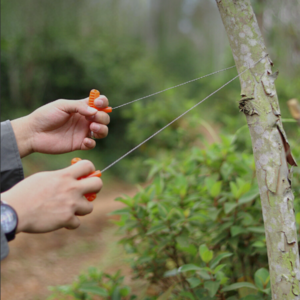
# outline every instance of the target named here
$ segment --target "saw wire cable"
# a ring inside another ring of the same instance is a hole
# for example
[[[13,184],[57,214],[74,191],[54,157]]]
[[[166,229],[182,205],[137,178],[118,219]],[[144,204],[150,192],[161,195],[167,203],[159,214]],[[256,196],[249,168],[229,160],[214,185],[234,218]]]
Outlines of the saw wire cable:
[[[228,70],[235,67],[235,65],[232,66],[224,69],[223,69],[216,71],[212,73],[208,74],[202,76],[188,81],[165,89],[151,94],[134,100],[120,105],[112,108],[112,109],[116,109],[127,105],[150,97],[161,93],[171,89],[173,89],[180,86],[196,81],[206,77],[208,77],[215,74]]]
[[[240,73],[227,82],[196,104],[190,108],[163,127],[150,136],[139,144],[120,157],[116,160],[100,171],[102,173],[113,166],[114,165],[121,160],[134,151],[142,145],[151,139],[162,131],[169,126],[185,115],[199,105],[222,89],[237,78],[247,71],[252,67],[252,68],[267,56],[268,54],[265,55],[265,56],[261,58],[251,66],[250,66]],[[134,100],[137,101],[139,100]]]

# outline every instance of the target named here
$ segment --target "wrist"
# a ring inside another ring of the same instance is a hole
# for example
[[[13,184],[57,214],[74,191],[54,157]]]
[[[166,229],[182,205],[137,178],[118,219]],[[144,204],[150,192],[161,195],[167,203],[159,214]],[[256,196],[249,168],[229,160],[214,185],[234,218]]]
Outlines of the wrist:
[[[33,152],[32,141],[33,137],[33,133],[30,126],[30,121],[29,116],[25,116],[11,121],[11,123],[15,136],[16,139],[19,152],[21,158],[26,156],[32,153]]]
[[[22,214],[23,210],[18,205],[14,199],[11,199],[11,196],[8,190],[7,192],[1,193],[1,204],[8,205],[14,210],[17,216],[17,221],[18,219],[17,226],[15,231],[15,235],[16,234],[20,232],[25,231],[27,225],[26,224],[26,216],[25,216]]]
[[[1,230],[5,235],[8,242],[14,239],[15,237],[16,232],[18,223],[18,216],[16,212],[13,207],[1,201]]]

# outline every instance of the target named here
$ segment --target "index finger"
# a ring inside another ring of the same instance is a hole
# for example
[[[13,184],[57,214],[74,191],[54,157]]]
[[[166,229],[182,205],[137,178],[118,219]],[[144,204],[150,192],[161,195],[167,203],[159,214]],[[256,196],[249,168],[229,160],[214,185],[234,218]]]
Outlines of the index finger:
[[[81,177],[86,176],[90,174],[95,171],[95,167],[92,162],[91,162],[87,160],[81,160],[67,168],[71,173],[74,178],[77,179]]]

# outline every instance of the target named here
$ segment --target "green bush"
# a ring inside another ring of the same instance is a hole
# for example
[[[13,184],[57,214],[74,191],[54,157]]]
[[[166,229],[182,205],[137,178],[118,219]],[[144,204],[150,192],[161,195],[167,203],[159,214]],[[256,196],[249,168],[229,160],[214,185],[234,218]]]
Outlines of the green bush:
[[[134,273],[137,278],[143,278],[156,285],[160,286],[161,292],[174,285],[172,293],[176,299],[189,297],[196,300],[199,296],[214,299],[215,295],[229,295],[235,293],[223,288],[238,281],[246,281],[259,268],[267,267],[267,257],[264,230],[258,189],[255,179],[255,167],[252,155],[235,151],[233,137],[222,137],[222,144],[214,144],[203,150],[196,147],[184,152],[179,153],[176,158],[166,157],[160,162],[148,160],[152,167],[149,177],[154,178],[152,184],[138,193],[132,198],[128,197],[117,199],[126,204],[124,208],[113,213],[122,215],[121,220],[116,222],[120,227],[121,232],[127,235],[121,241],[127,252],[134,254],[131,262]],[[220,266],[220,258],[225,258]],[[240,282],[238,287],[243,286]]]
[[[253,154],[236,150],[237,135],[233,136],[221,136],[222,143],[209,145],[204,150],[194,146],[188,150],[163,157],[160,161],[150,159],[146,162],[152,167],[148,175],[153,182],[145,188],[140,187],[140,191],[133,197],[126,196],[117,200],[124,203],[125,207],[112,213],[121,217],[116,223],[122,236],[120,242],[129,256],[134,279],[144,279],[157,292],[154,296],[138,295],[138,299],[226,299],[230,300],[239,299],[249,300],[254,299],[270,299],[270,287],[265,236],[258,188],[255,177],[255,167]],[[295,194],[300,194],[300,175],[298,170],[294,175],[293,186]],[[298,230],[300,224],[299,203],[295,201],[295,206]],[[295,144],[293,150],[295,157],[300,158],[300,146]],[[134,295],[123,298],[114,298],[107,295],[104,299],[136,299]],[[98,287],[102,285],[100,278]]]
[[[95,268],[91,268],[88,270],[88,274],[83,274],[79,276],[78,280],[71,285],[67,285],[55,287],[50,287],[50,290],[54,293],[47,299],[70,299],[71,296],[73,300],[74,299],[85,300],[91,300],[96,298],[94,297],[102,297],[105,299],[119,300],[124,299],[132,300],[135,299],[135,296],[129,296],[130,292],[130,287],[123,285],[123,281],[124,277],[120,275],[119,271],[112,275],[99,271]]]

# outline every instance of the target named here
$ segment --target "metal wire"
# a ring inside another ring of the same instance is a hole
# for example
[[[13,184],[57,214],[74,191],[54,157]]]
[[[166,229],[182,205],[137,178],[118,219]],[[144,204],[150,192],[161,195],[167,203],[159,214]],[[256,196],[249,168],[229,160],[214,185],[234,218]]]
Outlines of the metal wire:
[[[173,89],[180,86],[196,81],[203,78],[208,77],[212,75],[217,74],[217,73],[225,71],[235,67],[235,65],[224,69],[219,70],[209,74],[193,79],[183,83],[177,85],[154,93],[132,101],[126,103],[113,108],[111,109],[116,109],[141,100],[159,94],[168,90]]]
[[[196,104],[166,125],[153,134],[142,142],[133,148],[102,170],[101,169],[101,173],[102,173],[110,168],[118,162],[134,151],[142,145],[158,134],[166,128],[172,124],[185,115],[193,109],[202,103],[216,93],[233,81],[247,71],[252,67],[253,67],[257,64],[269,54],[266,54],[265,56],[261,58],[255,63],[250,67],[249,67],[243,71],[227,82],[219,88],[213,92]]]

